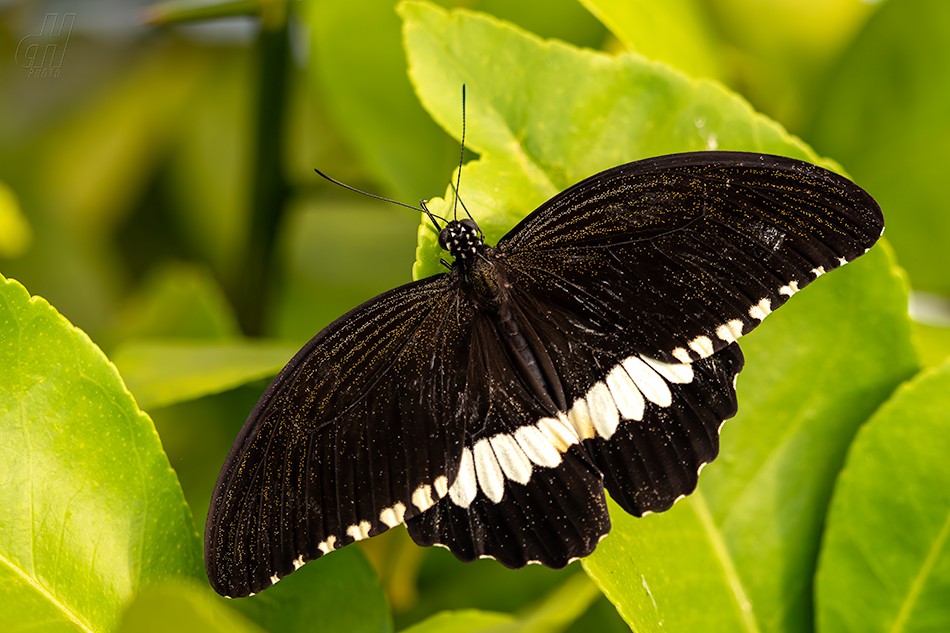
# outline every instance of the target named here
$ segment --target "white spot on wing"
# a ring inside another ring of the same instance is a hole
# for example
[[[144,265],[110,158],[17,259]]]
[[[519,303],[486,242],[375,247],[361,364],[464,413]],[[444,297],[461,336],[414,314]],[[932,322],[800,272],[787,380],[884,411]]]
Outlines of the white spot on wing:
[[[605,439],[609,439],[615,432],[619,423],[619,412],[607,386],[604,382],[597,382],[587,393],[586,397],[594,427],[598,434]]]
[[[692,360],[687,350],[681,347],[677,347],[672,351],[671,355],[678,360],[683,363],[688,363]]]
[[[511,480],[523,485],[529,482],[533,468],[530,460],[513,436],[503,433],[493,436],[490,440],[491,445],[499,464],[506,477]]]
[[[606,383],[612,396],[617,409],[623,418],[629,420],[642,420],[645,406],[643,397],[639,390],[630,376],[621,365],[617,365],[607,374]]]
[[[789,284],[779,289],[779,294],[791,297],[800,290],[796,281],[791,281]]]
[[[434,480],[433,485],[437,495],[439,499],[443,498],[447,494],[448,490],[448,483],[447,479],[443,474]]]
[[[549,417],[540,419],[537,423],[537,427],[553,447],[561,453],[565,453],[572,445],[577,443],[578,439],[568,421]]]
[[[475,466],[471,449],[466,447],[463,451],[460,463],[458,476],[449,489],[448,493],[452,501],[457,505],[463,508],[468,508],[476,496],[478,487],[477,484]]]
[[[823,266],[819,266],[819,267],[812,269],[811,272],[816,278],[821,276],[822,275],[826,272]]]
[[[361,521],[360,523],[349,526],[346,531],[347,534],[356,541],[362,540],[369,537],[369,533],[371,526],[368,521]]]
[[[687,345],[702,358],[706,358],[714,353],[712,342],[707,336],[698,336]]]
[[[738,319],[733,319],[722,325],[717,328],[716,333],[717,337],[728,343],[734,342],[743,335],[743,323]]]
[[[277,574],[274,575],[269,578],[272,584],[272,585],[277,583],[280,579],[277,575]]]
[[[431,486],[427,484],[422,484],[412,494],[411,501],[419,510],[421,512],[428,510],[435,502],[432,496],[432,490]]]
[[[848,263],[848,260],[843,257],[839,257],[838,260],[839,266],[842,266]]]
[[[675,364],[667,363],[646,357],[641,355],[640,358],[648,364],[670,383],[679,384],[687,384],[691,383],[694,377],[691,363]]]
[[[771,312],[771,303],[768,298],[764,298],[757,304],[752,306],[749,310],[750,317],[755,319],[761,321]]]
[[[336,537],[331,535],[327,537],[327,539],[319,544],[317,548],[325,554],[335,550]]]
[[[515,439],[530,460],[541,467],[553,468],[560,464],[561,460],[560,452],[551,445],[535,425],[521,426],[515,433]]]
[[[391,528],[403,522],[406,507],[402,502],[397,502],[391,507],[383,510],[380,515],[380,521]]]
[[[669,407],[672,402],[672,396],[668,386],[660,375],[640,358],[632,356],[622,362],[624,368],[646,399],[662,407]]]
[[[473,454],[478,483],[480,488],[490,500],[496,503],[500,502],[504,495],[504,475],[488,439],[481,439],[473,446]]]
[[[576,434],[581,440],[592,439],[596,434],[587,404],[584,398],[578,398],[574,403],[567,416]]]
[[[294,567],[295,571],[301,567],[305,564],[305,562],[302,555],[301,555],[294,559],[292,563]]]

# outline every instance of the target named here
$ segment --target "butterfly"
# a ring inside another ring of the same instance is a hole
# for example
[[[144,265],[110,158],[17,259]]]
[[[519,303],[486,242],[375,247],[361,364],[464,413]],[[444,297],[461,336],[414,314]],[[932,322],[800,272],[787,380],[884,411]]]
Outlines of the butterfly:
[[[488,556],[513,569],[536,562],[556,569],[591,553],[611,528],[604,490],[626,511],[637,516],[666,510],[696,488],[699,470],[718,455],[720,425],[737,412],[736,380],[745,360],[736,341],[807,284],[867,252],[883,232],[883,213],[868,193],[841,176],[800,160],[752,153],[713,151],[662,156],[621,165],[590,177],[548,200],[490,247],[473,219],[452,220],[439,229],[439,244],[454,260],[448,271],[386,292],[337,319],[300,350],[268,387],[241,430],[217,479],[205,531],[206,572],[212,587],[224,596],[247,596],[265,589],[311,560],[404,523],[416,544],[445,546],[464,562]]]

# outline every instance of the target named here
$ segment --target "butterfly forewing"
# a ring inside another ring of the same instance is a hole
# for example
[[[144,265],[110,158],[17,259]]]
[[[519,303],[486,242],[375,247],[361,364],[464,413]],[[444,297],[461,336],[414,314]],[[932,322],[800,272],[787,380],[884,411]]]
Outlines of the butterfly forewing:
[[[598,174],[551,199],[499,241],[498,250],[505,253],[519,287],[575,314],[579,325],[625,332],[642,352],[662,360],[684,362],[709,356],[757,326],[764,317],[811,281],[866,252],[882,233],[884,220],[877,205],[868,194],[848,180],[814,165],[786,158],[734,152],[701,152],[660,157],[623,165]]]
[[[610,527],[603,489],[633,515],[662,511],[695,489],[700,468],[718,455],[720,424],[736,413],[735,381],[744,361],[736,341],[809,282],[866,252],[880,236],[884,219],[871,197],[844,178],[807,163],[779,157],[729,152],[707,152],[660,157],[623,165],[589,178],[551,199],[509,232],[494,249],[484,246],[472,221],[450,222],[439,241],[458,255],[450,273],[395,289],[346,314],[312,340],[276,378],[246,422],[218,479],[206,529],[206,564],[211,585],[224,595],[241,596],[266,588],[307,561],[403,522],[418,544],[443,544],[464,561],[490,556],[513,568],[535,561],[556,568],[591,552]]]
[[[341,546],[378,533],[428,508],[446,492],[448,480],[457,471],[465,420],[476,419],[485,412],[478,390],[469,385],[469,348],[463,341],[474,313],[470,304],[461,300],[445,275],[404,286],[374,299],[335,322],[304,347],[273,382],[245,423],[218,479],[206,530],[206,566],[211,583],[222,595],[241,596],[264,589],[305,562]]]

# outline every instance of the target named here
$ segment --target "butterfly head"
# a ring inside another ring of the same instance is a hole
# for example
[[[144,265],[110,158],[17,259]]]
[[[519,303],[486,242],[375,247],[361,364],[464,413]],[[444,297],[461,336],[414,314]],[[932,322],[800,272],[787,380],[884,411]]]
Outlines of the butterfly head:
[[[439,244],[442,249],[447,251],[458,261],[472,261],[483,247],[482,234],[477,224],[469,218],[464,219],[450,222],[439,232]]]

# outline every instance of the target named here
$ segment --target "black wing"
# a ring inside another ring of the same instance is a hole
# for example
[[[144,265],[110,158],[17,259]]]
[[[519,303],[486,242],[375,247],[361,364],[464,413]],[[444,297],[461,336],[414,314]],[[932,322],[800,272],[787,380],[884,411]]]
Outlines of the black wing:
[[[585,180],[549,200],[504,237],[496,248],[507,257],[514,284],[538,299],[568,311],[576,327],[601,332],[623,332],[642,354],[668,362],[684,362],[709,357],[758,325],[765,316],[814,279],[865,253],[883,232],[883,217],[875,200],[849,180],[814,165],[789,158],[739,152],[697,152],[652,158],[612,168]]]
[[[380,533],[425,510],[445,495],[458,467],[466,422],[483,416],[488,406],[484,392],[470,384],[468,334],[474,311],[445,274],[401,287],[372,299],[336,321],[307,344],[277,376],[246,421],[224,465],[214,491],[205,534],[206,568],[211,585],[221,594],[236,597],[259,592],[308,561],[354,541]]]
[[[736,340],[813,279],[863,254],[880,236],[884,222],[876,202],[848,180],[810,164],[786,158],[731,152],[704,152],[655,158],[620,166],[583,181],[542,205],[500,241],[496,250],[505,268],[520,332],[533,332],[533,355],[544,356],[565,400],[560,411],[531,411],[501,416],[493,429],[466,433],[464,459],[450,495],[406,524],[419,544],[444,544],[464,561],[489,555],[514,568],[533,561],[556,567],[590,553],[610,525],[600,517],[596,484],[585,476],[592,465],[615,500],[633,515],[664,511],[696,487],[699,470],[718,455],[718,430],[736,411],[735,380],[744,363]],[[519,386],[516,402],[531,402],[530,388],[513,370],[511,358],[490,372],[509,372],[506,384]],[[565,427],[573,441],[560,445],[551,438]],[[557,446],[548,463],[533,454]],[[593,499],[586,514],[570,510],[583,507],[582,498]],[[481,468],[474,467],[478,445],[482,448]]]
[[[543,303],[517,290],[513,296],[520,327],[529,324],[536,341],[541,341],[570,405],[552,413],[535,403],[530,391],[500,344],[491,356],[471,361],[484,364],[486,375],[497,377],[505,397],[493,399],[497,406],[483,425],[468,427],[460,469],[447,495],[432,508],[406,522],[410,534],[419,545],[443,544],[464,562],[488,556],[514,569],[534,562],[557,568],[591,553],[611,527],[603,496],[604,485],[623,508],[636,515],[667,510],[677,499],[695,490],[700,469],[718,455],[720,425],[736,413],[735,379],[744,363],[738,345],[732,344],[715,355],[690,364],[667,364],[641,356],[628,336],[578,329],[561,307]]]

